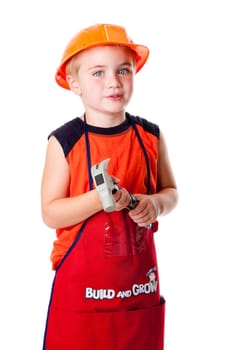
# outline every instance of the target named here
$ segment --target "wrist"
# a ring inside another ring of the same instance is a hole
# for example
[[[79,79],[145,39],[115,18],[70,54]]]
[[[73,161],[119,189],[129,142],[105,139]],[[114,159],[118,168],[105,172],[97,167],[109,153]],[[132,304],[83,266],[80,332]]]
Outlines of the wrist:
[[[161,207],[159,201],[156,199],[154,199],[154,204],[156,211],[156,215],[158,218],[161,214]]]

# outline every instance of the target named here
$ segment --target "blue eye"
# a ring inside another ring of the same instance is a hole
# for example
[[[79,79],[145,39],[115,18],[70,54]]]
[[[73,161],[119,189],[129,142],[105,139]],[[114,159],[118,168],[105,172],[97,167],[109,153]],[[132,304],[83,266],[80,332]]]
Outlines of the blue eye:
[[[118,74],[123,75],[127,75],[129,73],[129,69],[127,68],[121,68],[120,70],[119,68]]]
[[[98,77],[103,75],[103,71],[97,71],[93,73],[93,76]]]

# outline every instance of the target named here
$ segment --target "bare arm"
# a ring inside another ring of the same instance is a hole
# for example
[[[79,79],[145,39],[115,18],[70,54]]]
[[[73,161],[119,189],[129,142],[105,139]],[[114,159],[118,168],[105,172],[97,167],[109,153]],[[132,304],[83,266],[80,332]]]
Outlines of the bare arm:
[[[51,137],[48,142],[44,169],[42,178],[41,191],[41,202],[42,216],[44,221],[49,227],[58,228],[70,226],[79,223],[102,209],[102,205],[96,190],[93,190],[75,197],[67,197],[70,177],[69,167],[66,160],[62,149],[55,137]]]
[[[148,195],[137,194],[136,196],[139,200],[138,206],[133,210],[128,213],[134,221],[140,226],[145,226],[155,221],[158,216],[165,215],[172,211],[175,207],[178,201],[178,195],[176,182],[173,174],[168,154],[167,148],[163,134],[161,133],[160,137],[159,148],[159,157],[157,165],[157,175],[158,173],[157,182],[158,186],[156,194]]]

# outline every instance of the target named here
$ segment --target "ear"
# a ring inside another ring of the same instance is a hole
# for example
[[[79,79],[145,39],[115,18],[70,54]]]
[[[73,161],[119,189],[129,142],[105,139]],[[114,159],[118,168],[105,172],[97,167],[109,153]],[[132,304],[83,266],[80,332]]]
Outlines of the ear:
[[[68,75],[67,74],[66,79],[71,91],[73,91],[76,95],[81,96],[81,90],[79,85],[77,81],[78,80],[76,80],[71,76],[73,75]]]

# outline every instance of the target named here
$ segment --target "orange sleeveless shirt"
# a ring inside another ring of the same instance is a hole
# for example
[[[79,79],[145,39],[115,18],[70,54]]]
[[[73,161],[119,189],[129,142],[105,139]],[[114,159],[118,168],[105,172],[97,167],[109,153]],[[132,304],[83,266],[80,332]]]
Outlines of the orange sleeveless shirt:
[[[133,116],[126,112],[126,119],[121,125],[109,128],[103,128],[87,125],[92,165],[98,163],[107,158],[111,159],[109,163],[108,172],[120,179],[119,185],[126,188],[130,193],[147,193],[147,170],[145,156],[141,145],[133,127],[129,119],[133,119],[142,140],[149,159],[150,167],[150,182],[151,194],[156,192],[157,165],[158,155],[159,127],[143,118]],[[70,172],[69,197],[77,196],[90,190],[86,144],[84,129],[84,122],[79,118],[75,118],[54,131],[49,136],[53,135],[61,145],[70,168]],[[56,230],[56,234],[57,238],[54,242],[53,250],[51,254],[52,268],[55,269],[75,239],[80,229],[82,222],[70,227],[61,228]]]

